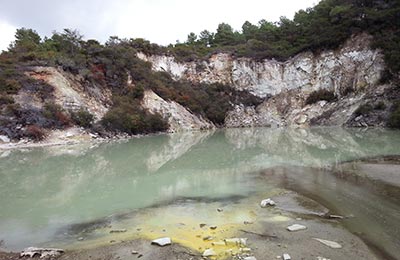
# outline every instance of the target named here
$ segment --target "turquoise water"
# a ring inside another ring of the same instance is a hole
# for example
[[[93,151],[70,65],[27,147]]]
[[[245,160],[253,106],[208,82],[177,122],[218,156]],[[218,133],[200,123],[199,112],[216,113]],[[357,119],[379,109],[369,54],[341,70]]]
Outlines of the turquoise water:
[[[148,136],[117,142],[99,143],[4,151],[0,151],[0,240],[4,241],[3,247],[9,250],[16,250],[33,245],[45,245],[64,234],[68,227],[79,227],[80,223],[93,222],[141,209],[165,205],[181,199],[190,199],[204,202],[229,200],[251,196],[262,189],[280,187],[302,191],[332,203],[332,207],[340,208],[340,203],[335,201],[336,193],[362,203],[361,207],[368,205],[363,194],[369,194],[368,189],[359,184],[341,180],[348,191],[331,188],[337,179],[334,175],[317,182],[314,173],[303,169],[310,168],[328,168],[341,162],[362,158],[389,155],[400,155],[400,131],[331,128],[299,129],[281,129],[255,128],[251,129],[232,129],[204,132],[188,132],[179,134]],[[400,208],[398,201],[379,203],[386,200],[384,192],[377,193],[374,204],[379,205],[379,213],[387,210],[388,214],[396,214]],[[282,173],[276,172],[269,182],[267,177],[261,181],[256,176],[264,175],[278,167],[284,167],[290,182],[282,184]],[[390,227],[384,223],[378,228],[381,237]],[[396,233],[389,233],[387,238],[397,241]],[[343,211],[349,211],[347,203]],[[398,214],[392,219],[400,220]]]

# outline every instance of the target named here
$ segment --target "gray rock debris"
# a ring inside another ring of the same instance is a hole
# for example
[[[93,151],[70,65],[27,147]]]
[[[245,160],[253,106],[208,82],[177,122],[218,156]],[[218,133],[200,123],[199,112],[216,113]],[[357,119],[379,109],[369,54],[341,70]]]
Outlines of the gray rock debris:
[[[272,199],[268,198],[269,199],[265,199],[260,202],[260,206],[263,208],[267,207],[268,206],[275,206],[276,204]]]
[[[307,229],[307,227],[303,225],[298,224],[294,224],[292,225],[287,227],[287,229],[288,231],[293,232]]]
[[[25,248],[20,254],[21,257],[23,257],[27,256],[32,258],[39,254],[40,258],[52,257],[56,257],[62,254],[64,251],[63,249],[51,248],[43,248],[31,247],[27,247],[29,248]]]
[[[158,245],[162,247],[167,245],[171,245],[171,239],[169,237],[166,237],[162,238],[156,239],[151,242],[153,244]]]
[[[335,249],[339,249],[343,247],[338,243],[333,241],[332,241],[316,238],[312,238],[315,240],[329,247]]]
[[[9,143],[10,141],[10,140],[7,136],[3,135],[0,135],[0,141],[4,143]]]
[[[291,258],[289,254],[285,253],[284,255],[283,253],[283,259],[286,260],[291,260]]]
[[[217,255],[215,251],[212,249],[207,249],[203,252],[202,256],[205,257],[215,256]]]

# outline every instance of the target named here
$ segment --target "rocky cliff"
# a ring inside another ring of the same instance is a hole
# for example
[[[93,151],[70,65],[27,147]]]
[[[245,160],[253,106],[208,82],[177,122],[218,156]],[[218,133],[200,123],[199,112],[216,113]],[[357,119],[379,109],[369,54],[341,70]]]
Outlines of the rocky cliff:
[[[146,90],[142,102],[142,106],[149,111],[153,113],[157,113],[161,115],[168,121],[169,127],[169,132],[178,132],[187,130],[210,129],[215,128],[214,124],[204,119],[200,116],[196,116],[181,105],[173,101],[167,101],[163,99],[156,94],[151,90]]]
[[[381,116],[385,116],[385,111],[379,111],[375,113],[380,115],[366,117],[361,114],[355,113],[359,107],[367,103],[385,102],[385,93],[391,86],[378,84],[385,66],[382,55],[379,50],[374,50],[370,48],[371,37],[366,34],[360,34],[352,37],[337,50],[325,51],[317,54],[309,52],[302,53],[284,62],[280,62],[273,59],[258,61],[247,58],[236,58],[226,52],[213,55],[207,60],[182,63],[170,56],[146,56],[140,52],[139,57],[152,63],[153,70],[169,72],[175,80],[184,79],[196,82],[227,84],[236,89],[248,91],[257,96],[264,98],[264,102],[256,107],[249,107],[238,105],[227,115],[225,122],[226,127],[255,126],[314,125],[344,125],[363,126],[384,124]],[[325,89],[334,93],[336,100],[332,102],[322,101],[307,105],[306,100],[311,93],[323,89]]]

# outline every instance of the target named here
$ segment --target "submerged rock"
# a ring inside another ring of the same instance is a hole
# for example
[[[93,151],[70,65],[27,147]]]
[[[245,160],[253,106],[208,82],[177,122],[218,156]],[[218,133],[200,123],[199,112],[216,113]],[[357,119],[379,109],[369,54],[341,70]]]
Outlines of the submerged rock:
[[[171,239],[168,237],[163,237],[165,238],[161,238],[153,240],[151,243],[152,244],[158,245],[164,247],[162,246],[171,245]]]
[[[312,238],[317,241],[318,241],[323,244],[331,248],[338,249],[342,248],[342,247],[339,243],[332,241],[316,238]]]
[[[264,208],[268,206],[275,206],[276,204],[272,199],[268,198],[269,199],[265,199],[261,201],[260,205],[263,209]]]
[[[307,227],[303,225],[298,224],[294,224],[292,225],[287,227],[287,229],[288,231],[293,232],[307,229]]]
[[[63,249],[51,248],[41,248],[33,247],[30,247],[26,248],[21,252],[20,256],[23,257],[27,256],[32,258],[39,254],[40,258],[52,257],[56,257],[62,254],[64,251]]]

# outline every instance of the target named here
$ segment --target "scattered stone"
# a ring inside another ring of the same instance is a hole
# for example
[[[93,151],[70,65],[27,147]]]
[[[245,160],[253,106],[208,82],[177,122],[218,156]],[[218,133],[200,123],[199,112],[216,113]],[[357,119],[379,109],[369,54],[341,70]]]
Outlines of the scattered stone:
[[[207,236],[202,239],[205,241],[209,241],[213,240],[213,237],[211,236]]]
[[[287,229],[288,231],[293,232],[307,229],[307,227],[303,225],[298,224],[294,224],[292,225],[287,227]]]
[[[244,260],[258,260],[253,256],[247,256],[249,257],[245,257]]]
[[[210,226],[210,229],[213,230],[217,229],[217,226]]]
[[[246,246],[247,242],[247,238],[229,238],[231,239],[226,239],[224,240],[227,246],[228,245],[245,246]]]
[[[333,241],[332,241],[316,238],[312,238],[317,241],[318,241],[323,244],[327,246],[335,249],[339,249],[343,247],[338,243]]]
[[[83,237],[80,237],[76,240],[81,241],[85,240],[84,239]]]
[[[110,243],[115,243],[117,241],[115,240],[110,240]]]
[[[244,253],[248,253],[251,252],[251,248],[240,248],[240,252]]]
[[[166,237],[162,238],[156,239],[151,242],[151,244],[155,244],[158,245],[162,247],[167,245],[171,245],[171,239],[169,237]]]
[[[247,225],[253,224],[255,222],[249,221],[244,221],[244,224]]]
[[[317,259],[318,260],[330,260],[330,259],[318,256]]]
[[[111,230],[110,233],[122,233],[127,232],[127,229],[113,229],[115,230]]]
[[[11,141],[8,136],[2,135],[0,135],[0,141],[4,143],[9,143]]]
[[[274,201],[269,198],[267,199],[265,199],[261,201],[260,205],[263,209],[264,208],[268,206],[275,206],[276,204]]]
[[[139,258],[143,257],[143,254],[140,254],[136,257]]]
[[[344,219],[344,217],[339,215],[329,215],[329,218],[334,219]]]
[[[64,251],[63,249],[49,248],[43,248],[31,247],[27,247],[29,248],[25,248],[20,254],[21,257],[23,257],[27,256],[33,258],[35,255],[39,255],[41,257],[39,258],[52,257],[56,257],[62,254]]]
[[[284,255],[283,253],[283,259],[286,260],[291,260],[291,258],[289,254],[285,253]]]
[[[206,224],[202,223],[198,226],[200,226],[200,228],[202,228],[206,226]]]
[[[225,246],[226,245],[225,242],[221,241],[217,241],[219,242],[212,242],[211,244],[214,246]]]
[[[217,208],[218,213],[219,212],[222,212],[224,210],[221,208]]]
[[[131,253],[132,254],[137,255],[135,254],[139,254],[139,252],[134,250],[132,250]]]
[[[203,252],[202,256],[205,257],[215,256],[217,255],[215,251],[212,249],[207,249]]]
[[[296,218],[297,221],[301,221],[303,219],[301,218]]]

